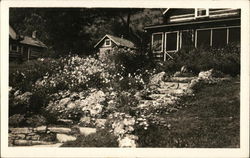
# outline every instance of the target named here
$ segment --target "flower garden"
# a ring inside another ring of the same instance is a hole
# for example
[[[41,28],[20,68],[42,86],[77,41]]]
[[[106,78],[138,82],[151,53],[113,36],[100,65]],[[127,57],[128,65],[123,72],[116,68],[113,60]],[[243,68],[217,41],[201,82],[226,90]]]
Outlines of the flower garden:
[[[84,135],[74,134],[75,139],[70,139],[70,141],[62,141],[62,146],[101,147],[139,147],[144,145],[139,143],[145,136],[141,134],[156,126],[171,130],[171,125],[162,116],[175,112],[184,107],[182,99],[188,97],[192,97],[197,89],[207,84],[213,84],[225,81],[220,79],[214,79],[210,70],[198,78],[194,73],[183,70],[175,75],[163,71],[162,65],[158,65],[154,63],[147,57],[139,55],[132,51],[119,49],[107,54],[106,58],[100,59],[96,57],[82,57],[75,55],[68,55],[67,57],[56,59],[45,58],[27,62],[16,68],[15,64],[10,70],[9,109],[9,126],[13,128],[31,127],[36,128],[43,126],[52,127],[70,127],[78,130],[82,127],[94,128],[96,130],[91,134]],[[46,140],[55,141],[55,137],[50,139],[46,136]],[[190,77],[182,78],[181,74],[186,74]],[[179,81],[178,78],[189,80],[187,81]],[[160,87],[163,92],[158,89]]]

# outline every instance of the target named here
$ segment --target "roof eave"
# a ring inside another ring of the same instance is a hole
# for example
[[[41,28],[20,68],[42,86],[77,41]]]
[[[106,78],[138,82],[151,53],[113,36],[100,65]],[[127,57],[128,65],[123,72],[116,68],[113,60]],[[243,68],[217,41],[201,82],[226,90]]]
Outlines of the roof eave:
[[[214,20],[200,21],[194,21],[190,22],[178,23],[168,24],[156,25],[148,26],[144,27],[144,30],[159,28],[173,26],[178,26],[192,24],[197,24],[211,22],[226,21],[233,20],[237,20],[241,18],[231,18],[229,19],[218,19]]]
[[[164,15],[168,12],[170,8],[168,8],[163,12],[163,16]]]

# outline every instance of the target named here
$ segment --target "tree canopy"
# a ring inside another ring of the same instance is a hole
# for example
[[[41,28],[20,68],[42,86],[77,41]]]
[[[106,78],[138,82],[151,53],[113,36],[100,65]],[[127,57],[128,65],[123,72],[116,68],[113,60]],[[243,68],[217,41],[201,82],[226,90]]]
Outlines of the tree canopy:
[[[93,46],[100,38],[106,34],[112,34],[118,36],[122,36],[133,41],[139,45],[143,44],[142,40],[144,37],[143,28],[145,24],[152,21],[156,16],[161,17],[161,13],[163,9],[154,9],[132,8],[10,8],[10,24],[19,34],[24,35],[31,36],[33,31],[37,31],[38,33],[37,37],[47,45],[50,49],[54,51],[57,56],[67,54],[70,52],[85,55],[93,53]]]

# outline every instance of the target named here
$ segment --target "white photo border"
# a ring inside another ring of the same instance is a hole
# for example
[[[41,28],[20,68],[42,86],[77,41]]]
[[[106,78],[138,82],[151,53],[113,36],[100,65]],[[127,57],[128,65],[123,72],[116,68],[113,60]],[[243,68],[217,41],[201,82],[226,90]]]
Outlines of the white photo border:
[[[250,36],[249,27],[249,0],[244,0],[240,1],[228,0],[215,1],[211,0],[196,1],[178,0],[81,0],[65,1],[59,0],[25,0],[21,1],[17,0],[2,0],[1,3],[1,69],[1,156],[4,157],[248,157],[249,155],[249,65],[249,34]],[[125,7],[154,8],[193,8],[197,7],[230,8],[241,8],[241,74],[240,111],[240,148],[138,148],[134,149],[130,148],[64,148],[56,148],[52,147],[48,148],[42,147],[43,148],[21,147],[8,147],[8,88],[9,65],[8,61],[9,23],[9,8],[12,7],[120,7],[127,8]]]

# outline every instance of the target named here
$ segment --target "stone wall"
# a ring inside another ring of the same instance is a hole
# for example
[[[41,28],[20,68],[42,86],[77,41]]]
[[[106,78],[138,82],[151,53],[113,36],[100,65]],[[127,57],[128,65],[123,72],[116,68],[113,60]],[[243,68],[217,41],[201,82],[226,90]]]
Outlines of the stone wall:
[[[70,128],[60,127],[56,127],[40,126],[33,128],[29,127],[17,128],[9,128],[9,141],[8,139],[9,146],[22,146],[43,145],[50,145],[58,143],[64,143],[70,141],[74,141],[78,135],[84,135],[86,136],[93,133],[97,133],[95,128],[93,128],[74,126]]]

